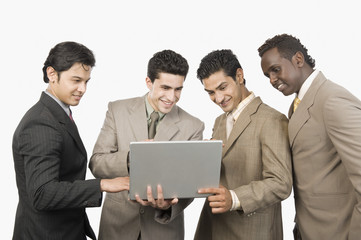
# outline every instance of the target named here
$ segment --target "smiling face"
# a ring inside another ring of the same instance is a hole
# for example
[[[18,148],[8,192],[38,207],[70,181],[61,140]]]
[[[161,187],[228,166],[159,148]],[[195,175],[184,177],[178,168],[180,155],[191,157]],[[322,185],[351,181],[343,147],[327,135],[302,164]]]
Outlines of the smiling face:
[[[292,57],[291,61],[281,56],[277,48],[272,48],[263,54],[261,60],[261,64],[262,70],[265,76],[270,79],[270,82],[272,86],[281,92],[286,96],[290,95],[294,93],[298,93],[302,85],[305,80],[302,76],[302,67],[304,63],[303,55],[299,51]]]
[[[151,105],[155,111],[159,111],[165,114],[169,113],[174,105],[179,101],[183,87],[185,77],[183,76],[167,73],[159,73],[159,78],[156,78],[153,83],[149,77],[146,78],[146,83],[149,90],[148,96],[148,100]]]
[[[243,71],[239,68],[237,71],[236,81],[231,77],[226,75],[223,70],[217,72],[202,80],[204,87],[205,91],[209,94],[211,100],[215,103],[221,107],[224,112],[229,112],[236,108],[243,98],[242,97],[243,76]]]
[[[59,73],[54,70],[54,68],[50,67],[47,68],[47,74],[49,79],[49,83],[48,90],[51,94],[64,103],[71,106],[75,106],[78,105],[82,97],[86,91],[87,84],[90,79],[91,67],[84,65],[80,63],[75,63],[71,68],[65,71]]]

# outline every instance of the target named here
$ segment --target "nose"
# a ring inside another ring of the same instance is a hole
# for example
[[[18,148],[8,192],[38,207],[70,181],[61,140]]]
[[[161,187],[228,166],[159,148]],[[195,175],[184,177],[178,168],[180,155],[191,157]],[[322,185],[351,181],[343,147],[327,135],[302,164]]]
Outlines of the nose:
[[[82,93],[85,93],[87,85],[86,86],[86,82],[81,82],[78,86],[78,91]]]
[[[214,101],[218,104],[222,102],[224,98],[223,94],[219,93],[220,92],[215,92],[215,94]]]
[[[167,96],[166,94],[168,101],[170,101],[174,102],[176,98],[176,91],[173,89],[169,91],[167,91]]]
[[[276,75],[276,74],[271,72],[269,76],[270,82],[273,86],[277,81],[278,79]]]

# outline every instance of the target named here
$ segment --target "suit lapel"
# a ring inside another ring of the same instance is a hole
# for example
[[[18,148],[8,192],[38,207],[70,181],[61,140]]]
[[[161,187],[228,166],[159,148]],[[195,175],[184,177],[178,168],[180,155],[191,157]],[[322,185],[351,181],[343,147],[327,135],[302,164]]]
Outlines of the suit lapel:
[[[178,113],[178,106],[175,105],[169,113],[167,113],[160,123],[155,136],[154,140],[159,141],[166,141],[171,140],[179,131],[179,127],[175,124],[180,121],[180,119]]]
[[[255,113],[257,112],[258,108],[262,102],[260,98],[256,97],[242,112],[235,123],[231,132],[228,139],[228,140],[225,141],[224,151],[223,149],[222,158],[223,158],[233,144],[238,138],[250,123],[251,121],[251,116]],[[224,127],[224,132],[226,132],[225,125],[226,118],[225,116],[222,120],[222,124],[221,125],[223,129]]]
[[[129,107],[129,124],[131,128],[135,138],[138,141],[142,141],[146,139],[148,139],[148,127],[146,113],[145,101],[144,97],[146,97],[146,94],[145,96],[140,98],[136,98],[133,105]]]
[[[297,109],[294,113],[292,108],[291,110],[290,108],[289,115],[289,138],[291,146],[291,148],[293,144],[296,137],[298,133],[310,117],[309,110],[313,105],[314,103],[315,97],[320,87],[326,80],[326,79],[322,73],[320,72],[316,77],[309,88],[302,100],[300,104],[298,105]],[[293,105],[290,107],[293,108]]]
[[[70,134],[75,141],[78,147],[84,156],[87,156],[86,151],[86,150],[81,139],[77,128],[75,124],[69,117],[58,103],[53,99],[45,93],[42,93],[41,100],[43,103],[49,110],[58,121],[62,128]]]

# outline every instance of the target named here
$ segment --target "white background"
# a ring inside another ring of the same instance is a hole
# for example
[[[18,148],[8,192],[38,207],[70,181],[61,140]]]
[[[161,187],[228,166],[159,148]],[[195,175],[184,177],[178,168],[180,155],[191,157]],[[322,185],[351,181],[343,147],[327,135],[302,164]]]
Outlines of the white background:
[[[295,1],[288,0],[220,1],[145,1],[94,1],[90,0],[84,1],[16,0],[8,1],[0,0],[0,40],[1,122],[0,126],[2,175],[0,180],[2,194],[0,207],[2,227],[2,239],[11,239],[18,198],[11,149],[12,135],[22,116],[39,98],[46,85],[42,79],[42,66],[51,48],[60,42],[70,40],[82,43],[95,52],[97,62],[86,94],[79,106],[73,109],[73,115],[84,143],[90,156],[104,119],[108,101],[144,95],[147,91],[145,83],[147,63],[155,52],[165,49],[172,49],[181,54],[188,60],[190,68],[179,105],[206,123],[204,138],[210,138],[214,119],[223,111],[210,101],[201,84],[196,78],[196,70],[202,57],[213,50],[227,48],[232,49],[239,59],[244,70],[248,89],[255,92],[267,104],[286,114],[293,96],[285,97],[271,86],[262,73],[257,48],[268,38],[281,33],[288,33],[297,36],[308,49],[311,56],[316,59],[316,68],[322,70],[327,77],[344,86],[359,98],[361,97],[359,59],[361,55],[361,16],[359,12],[358,1],[309,0]],[[192,239],[204,199],[197,199],[185,210],[185,223],[186,239]],[[285,239],[292,239],[292,234],[294,211],[293,194],[283,202],[283,219]],[[101,208],[87,209],[92,225],[97,234]],[[89,171],[86,178],[94,178]]]

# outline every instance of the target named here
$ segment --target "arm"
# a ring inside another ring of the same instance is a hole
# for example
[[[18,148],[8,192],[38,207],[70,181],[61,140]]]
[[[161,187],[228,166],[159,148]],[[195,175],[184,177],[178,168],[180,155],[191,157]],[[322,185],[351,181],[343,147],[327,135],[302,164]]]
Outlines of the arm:
[[[60,169],[63,159],[64,137],[53,121],[45,118],[41,118],[32,121],[26,125],[20,135],[17,143],[19,147],[20,153],[24,159],[24,166],[26,186],[28,196],[34,208],[40,211],[47,210],[55,210],[77,208],[100,206],[102,198],[99,179],[88,180],[84,180],[85,174],[86,160],[84,156],[77,152],[70,156],[74,158],[74,164],[72,174],[66,176],[67,180],[61,179]],[[77,165],[76,162],[79,162],[85,165]]]
[[[332,96],[326,101],[323,113],[324,113],[325,125],[328,134],[339,156],[342,163],[345,167],[349,178],[354,188],[357,201],[351,217],[351,223],[349,235],[349,239],[358,239],[361,234],[361,228],[360,224],[361,220],[361,163],[360,159],[361,145],[361,103],[347,92],[343,92],[337,96]],[[341,95],[343,97],[337,97]]]
[[[246,185],[233,189],[237,196],[241,204],[241,208],[246,214],[253,212],[258,209],[264,208],[272,205],[288,197],[292,189],[292,180],[291,157],[288,136],[288,121],[284,115],[280,117],[271,117],[267,118],[261,128],[259,139],[261,147],[261,157],[263,169],[262,170],[262,180],[253,181]]]
[[[94,147],[93,154],[90,160],[89,167],[95,177],[100,178],[106,178],[123,177],[128,176],[127,162],[127,158],[129,149],[119,149],[117,138],[117,131],[113,114],[112,103],[109,102],[108,109],[104,123],[99,135],[96,143]]]

